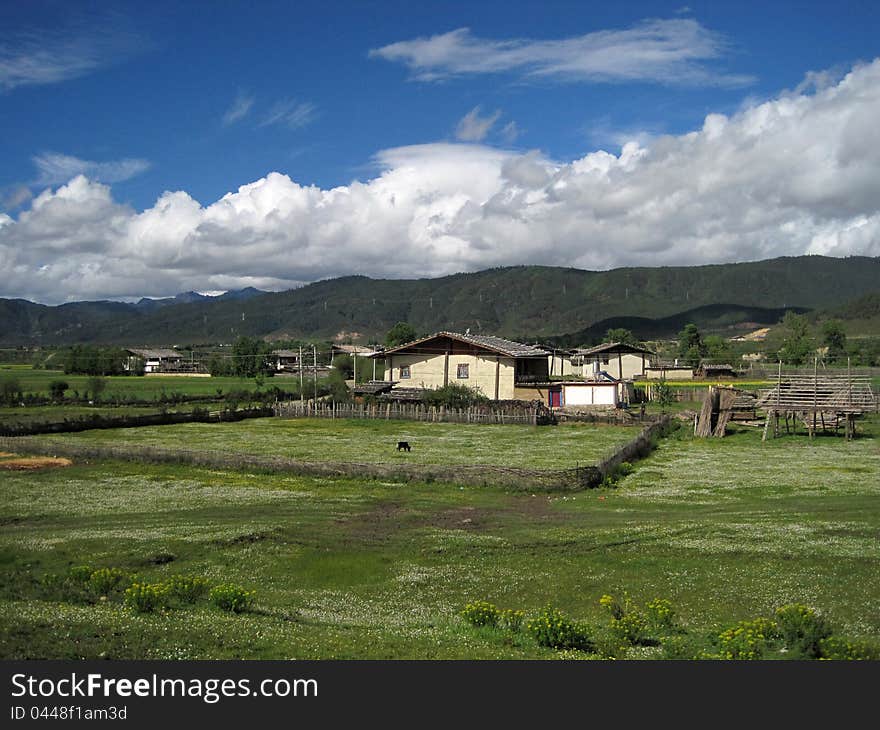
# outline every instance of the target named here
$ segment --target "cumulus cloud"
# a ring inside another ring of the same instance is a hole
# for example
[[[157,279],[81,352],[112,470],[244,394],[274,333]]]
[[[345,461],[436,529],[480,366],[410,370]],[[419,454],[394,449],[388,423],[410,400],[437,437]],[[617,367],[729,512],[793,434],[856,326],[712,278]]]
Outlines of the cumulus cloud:
[[[678,85],[708,85],[737,86],[751,83],[750,77],[711,70],[704,62],[721,57],[726,50],[726,43],[721,35],[707,29],[693,19],[645,20],[626,30],[604,30],[559,40],[512,39],[496,40],[477,37],[466,27],[442,34],[398,42],[370,51],[370,57],[403,63],[412,71],[414,78],[425,81],[472,74],[515,72],[534,79],[542,77],[574,81],[612,82],[647,81]]]
[[[84,160],[73,156],[49,152],[33,157],[33,161],[39,172],[35,185],[54,185],[70,181],[74,177],[82,175],[99,182],[109,183],[122,182],[142,173],[151,167],[148,160],[128,158],[120,160],[103,162]]]
[[[456,138],[462,141],[471,142],[476,142],[484,140],[495,123],[501,115],[501,111],[497,109],[494,113],[484,117],[480,117],[480,106],[476,106],[463,117],[458,123],[456,130]]]
[[[274,172],[205,206],[184,191],[165,192],[148,210],[136,211],[115,201],[108,186],[80,175],[61,187],[42,191],[18,217],[0,216],[0,259],[4,272],[0,294],[42,300],[172,294],[182,290],[219,290],[250,285],[275,290],[322,278],[353,273],[390,277],[432,276],[502,265],[535,263],[597,269],[636,265],[689,265],[812,253],[880,256],[880,77],[880,60],[857,67],[837,82],[806,93],[787,92],[730,116],[708,114],[700,128],[682,135],[628,141],[618,151],[596,150],[570,161],[553,160],[536,151],[521,153],[475,144],[426,144],[385,150],[375,155],[376,177],[331,189],[303,185]]]
[[[242,119],[248,115],[255,100],[253,96],[244,93],[240,91],[230,107],[223,116],[223,125],[228,126]]]

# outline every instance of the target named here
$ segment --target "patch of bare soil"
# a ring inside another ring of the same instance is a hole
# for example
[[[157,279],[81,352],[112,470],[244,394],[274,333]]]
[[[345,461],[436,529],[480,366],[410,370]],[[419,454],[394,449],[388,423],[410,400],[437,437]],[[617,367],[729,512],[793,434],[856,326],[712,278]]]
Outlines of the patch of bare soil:
[[[3,458],[0,462],[0,470],[21,471],[37,470],[51,468],[57,468],[71,466],[73,462],[69,459],[60,457],[45,457],[41,456],[29,457],[5,458],[7,455],[3,454]]]

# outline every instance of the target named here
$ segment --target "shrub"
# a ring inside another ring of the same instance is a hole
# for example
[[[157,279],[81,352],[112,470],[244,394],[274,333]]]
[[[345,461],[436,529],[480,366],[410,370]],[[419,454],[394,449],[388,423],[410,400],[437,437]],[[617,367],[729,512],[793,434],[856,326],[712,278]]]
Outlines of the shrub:
[[[683,636],[673,636],[663,640],[661,658],[665,660],[685,660],[689,661],[706,657],[704,642],[697,637]]]
[[[209,591],[211,583],[208,579],[198,576],[193,577],[178,575],[174,575],[166,583],[171,597],[182,603],[192,604]]]
[[[648,634],[649,623],[647,618],[624,591],[622,600],[608,594],[603,595],[598,603],[611,614],[610,629],[617,638],[632,645],[646,644],[650,641]]]
[[[656,598],[646,603],[645,608],[648,620],[652,628],[661,631],[668,631],[676,629],[676,620],[675,611],[670,601],[666,599]]]
[[[624,607],[613,595],[605,594],[599,598],[599,602],[600,606],[606,609],[611,615],[613,619],[619,619],[623,617],[624,613]]]
[[[508,609],[500,611],[499,621],[498,623],[500,627],[515,633],[521,630],[524,617],[523,611]]]
[[[62,400],[64,396],[65,391],[69,389],[69,384],[63,380],[52,380],[49,384],[49,390],[53,400]]]
[[[795,652],[803,658],[815,658],[821,655],[820,643],[832,635],[832,630],[827,621],[813,609],[801,604],[791,604],[778,608],[775,613],[777,626],[785,647]]]
[[[648,622],[644,615],[639,611],[635,610],[629,610],[620,618],[612,618],[610,624],[611,632],[620,639],[632,645],[645,644],[650,641],[648,634]]]
[[[222,584],[216,586],[210,590],[209,597],[212,603],[223,610],[228,612],[239,613],[246,611],[251,605],[256,591],[248,591],[234,584]]]
[[[742,621],[719,634],[718,641],[721,659],[740,660],[753,660],[760,659],[769,642],[779,636],[778,628],[774,621],[764,618]]]
[[[863,642],[855,641],[833,636],[829,636],[819,641],[819,659],[836,660],[880,660],[880,650]]]
[[[92,589],[99,595],[106,595],[121,585],[129,576],[122,570],[118,568],[102,568],[95,571],[90,575],[89,582]]]
[[[474,626],[497,626],[501,617],[503,612],[494,605],[485,601],[474,601],[466,605],[461,613],[462,617],[469,623]]]
[[[68,572],[68,577],[73,581],[83,583],[89,582],[94,571],[91,566],[85,565],[81,565],[77,566],[72,566]]]
[[[162,583],[152,584],[135,583],[125,591],[125,604],[140,613],[151,613],[166,608],[168,604],[169,590],[168,586]]]
[[[539,645],[557,649],[579,649],[585,651],[594,651],[594,646],[589,628],[585,625],[571,620],[560,611],[548,605],[538,616],[528,621],[526,626],[527,630],[535,639]]]

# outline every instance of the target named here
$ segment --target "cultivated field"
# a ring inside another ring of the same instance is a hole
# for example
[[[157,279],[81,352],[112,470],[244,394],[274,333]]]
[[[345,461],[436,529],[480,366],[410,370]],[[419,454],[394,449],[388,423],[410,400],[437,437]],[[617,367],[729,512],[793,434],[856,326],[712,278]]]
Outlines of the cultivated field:
[[[393,483],[124,463],[87,463],[35,472],[1,472],[0,657],[341,658],[539,658],[595,656],[540,647],[527,633],[471,627],[458,615],[465,603],[481,599],[534,616],[548,602],[590,625],[604,653],[625,657],[667,656],[670,645],[621,648],[607,636],[608,616],[597,603],[603,594],[628,592],[640,604],[659,596],[673,601],[683,633],[677,640],[717,651],[707,639],[738,620],[771,615],[776,607],[797,601],[821,609],[842,635],[880,645],[880,450],[875,439],[784,437],[762,445],[758,431],[738,432],[722,440],[693,440],[683,428],[613,488],[550,496],[447,484]],[[114,593],[106,600],[61,581],[72,566],[117,567],[147,583],[179,574],[256,589],[252,611],[227,613],[204,601],[164,613],[135,613]],[[252,421],[193,432],[177,426],[117,433],[114,438],[181,439],[210,448],[235,448],[234,431],[248,448],[259,441],[313,455],[342,448],[313,430],[341,426],[337,423]],[[503,458],[543,459],[547,445],[530,428],[520,428]],[[417,424],[403,423],[383,434],[373,454],[384,457],[399,433],[417,444],[409,458],[431,453]],[[490,427],[451,426],[446,455],[465,448],[455,431],[497,449],[500,443]],[[544,428],[548,438],[591,437],[591,430]],[[344,426],[366,447],[367,430],[361,423]],[[443,427],[431,426],[434,442],[447,443]],[[104,432],[67,437],[104,438]]]
[[[150,375],[146,376],[105,376],[106,387],[101,396],[105,401],[112,401],[117,398],[124,399],[152,400],[175,393],[197,396],[213,397],[232,391],[253,391],[256,387],[254,379],[227,377],[211,377]],[[50,383],[56,380],[66,381],[70,388],[66,395],[71,396],[75,390],[84,395],[89,389],[90,375],[66,375],[62,372],[51,370],[35,370],[29,365],[0,365],[0,383],[5,379],[15,379],[24,393],[32,393],[48,396]],[[298,387],[298,379],[280,377],[265,379],[264,387],[275,385],[280,388]]]

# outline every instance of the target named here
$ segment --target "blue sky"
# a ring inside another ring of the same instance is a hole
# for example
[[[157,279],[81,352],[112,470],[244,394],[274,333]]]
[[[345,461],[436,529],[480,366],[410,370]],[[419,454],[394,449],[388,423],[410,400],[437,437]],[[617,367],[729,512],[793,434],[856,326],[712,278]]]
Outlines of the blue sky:
[[[0,6],[0,262],[9,273],[0,294],[47,301],[168,295],[189,288],[208,291],[251,285],[279,289],[334,275],[427,276],[508,264],[543,263],[589,268],[715,262],[811,252],[838,255],[879,253],[880,214],[867,192],[880,185],[874,130],[880,14],[876,3],[560,2],[91,3],[34,1]],[[719,211],[728,211],[732,221],[719,230]],[[806,189],[804,180],[823,180],[822,190]],[[811,151],[804,162],[798,136]]]

